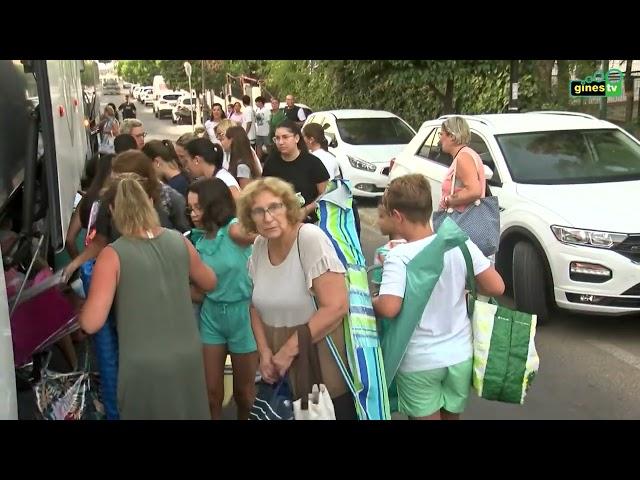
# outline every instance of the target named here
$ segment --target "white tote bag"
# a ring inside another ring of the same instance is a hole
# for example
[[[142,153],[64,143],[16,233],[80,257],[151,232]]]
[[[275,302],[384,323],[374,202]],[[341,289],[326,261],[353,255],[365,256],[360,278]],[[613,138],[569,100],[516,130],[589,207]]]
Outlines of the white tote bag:
[[[334,406],[326,386],[321,381],[321,371],[316,346],[312,343],[311,334],[307,323],[297,328],[299,353],[296,360],[297,376],[297,390],[301,393],[301,397],[293,402],[294,420],[336,420]]]
[[[336,420],[334,407],[328,391],[324,384],[314,384],[311,393],[307,394],[308,401],[305,409],[302,404],[302,398],[297,400],[293,403],[295,420]]]

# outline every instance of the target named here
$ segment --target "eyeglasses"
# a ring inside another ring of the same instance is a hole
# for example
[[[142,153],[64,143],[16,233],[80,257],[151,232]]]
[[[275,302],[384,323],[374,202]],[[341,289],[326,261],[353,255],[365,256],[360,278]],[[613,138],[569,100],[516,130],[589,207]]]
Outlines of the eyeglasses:
[[[252,218],[255,220],[258,219],[263,220],[266,218],[266,214],[269,213],[271,217],[273,217],[281,212],[284,207],[284,204],[279,202],[280,203],[273,203],[269,205],[266,209],[264,208],[258,207],[251,209],[250,213]]]
[[[147,132],[143,132],[143,133],[135,135],[134,134],[134,138],[145,138],[147,136]]]
[[[193,213],[197,214],[196,215],[201,213],[201,209],[197,206],[193,208],[189,206],[188,205],[185,209],[185,212],[187,216],[189,216]]]
[[[287,134],[289,135],[275,136],[271,139],[275,142],[274,143],[282,142],[287,140],[290,138],[294,137],[294,135],[292,134]]]

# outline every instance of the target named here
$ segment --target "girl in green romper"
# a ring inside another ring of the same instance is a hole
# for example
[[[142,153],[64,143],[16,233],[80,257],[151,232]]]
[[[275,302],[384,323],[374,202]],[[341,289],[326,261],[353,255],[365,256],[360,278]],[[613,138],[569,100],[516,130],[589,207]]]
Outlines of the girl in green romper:
[[[252,290],[252,285],[246,269],[254,237],[245,235],[237,220],[235,202],[229,189],[221,179],[207,178],[193,183],[188,190],[188,202],[192,212],[192,217],[201,224],[205,234],[194,244],[204,263],[214,270],[218,278],[218,284],[215,290],[203,296],[200,314],[200,333],[204,349],[205,369],[211,414],[213,419],[220,419],[224,394],[224,369],[227,353],[231,354],[233,370],[233,393],[238,413],[238,419],[247,419],[255,394],[255,376],[258,364],[257,349],[251,326],[249,312]]]

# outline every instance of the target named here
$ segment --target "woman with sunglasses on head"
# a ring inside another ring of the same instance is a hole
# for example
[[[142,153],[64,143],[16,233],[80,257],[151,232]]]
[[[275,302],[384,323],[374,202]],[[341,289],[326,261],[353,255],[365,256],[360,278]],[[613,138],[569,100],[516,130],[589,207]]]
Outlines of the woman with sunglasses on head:
[[[301,207],[301,220],[307,223],[315,223],[318,219],[316,212],[316,199],[324,192],[330,176],[321,160],[308,152],[299,127],[295,122],[286,119],[277,128],[273,140],[277,148],[267,159],[263,172],[263,177],[271,176],[280,178],[292,184],[298,197]]]

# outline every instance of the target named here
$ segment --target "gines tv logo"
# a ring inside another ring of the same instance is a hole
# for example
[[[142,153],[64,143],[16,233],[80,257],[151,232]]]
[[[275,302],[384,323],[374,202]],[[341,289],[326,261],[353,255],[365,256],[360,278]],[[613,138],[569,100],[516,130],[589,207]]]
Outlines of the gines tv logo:
[[[596,71],[592,76],[588,76],[583,80],[572,80],[570,83],[570,94],[574,97],[590,97],[597,96],[615,97],[623,95],[623,83],[624,73],[618,69],[611,69],[606,74],[601,71]]]

